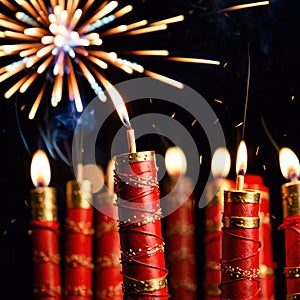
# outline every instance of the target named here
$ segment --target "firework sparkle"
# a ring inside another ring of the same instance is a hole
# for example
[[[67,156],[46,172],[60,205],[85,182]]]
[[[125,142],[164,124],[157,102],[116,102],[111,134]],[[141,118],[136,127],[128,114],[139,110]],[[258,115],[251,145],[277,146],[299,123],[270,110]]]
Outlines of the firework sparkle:
[[[82,1],[78,0],[67,1],[63,0],[51,0],[50,2],[33,0],[14,0],[16,1],[1,0],[0,4],[6,6],[7,14],[0,13],[0,38],[4,39],[6,44],[0,45],[0,56],[12,59],[9,63],[0,68],[0,83],[14,76],[16,79],[5,92],[4,97],[8,99],[18,92],[22,94],[28,92],[29,87],[33,85],[41,75],[51,74],[52,80],[45,80],[34,100],[28,118],[33,119],[41,102],[46,96],[46,89],[50,85],[51,93],[50,101],[54,108],[62,100],[64,91],[66,88],[69,100],[74,101],[77,112],[82,112],[83,106],[78,72],[83,75],[96,95],[104,102],[107,100],[104,91],[111,84],[102,72],[110,66],[114,66],[129,74],[136,72],[155,78],[169,84],[182,88],[183,84],[165,76],[146,69],[142,65],[119,56],[118,51],[105,51],[105,38],[113,36],[116,38],[120,35],[139,35],[168,29],[169,24],[184,21],[184,16],[180,15],[157,21],[149,24],[147,20],[142,20],[129,24],[113,26],[114,21],[133,11],[133,5],[127,5],[120,8],[118,1],[105,1],[95,8],[95,0]],[[170,57],[168,50],[146,50],[127,51],[128,55],[165,57],[165,59],[186,62],[219,65],[219,61],[201,59]],[[16,76],[22,72],[22,77]]]

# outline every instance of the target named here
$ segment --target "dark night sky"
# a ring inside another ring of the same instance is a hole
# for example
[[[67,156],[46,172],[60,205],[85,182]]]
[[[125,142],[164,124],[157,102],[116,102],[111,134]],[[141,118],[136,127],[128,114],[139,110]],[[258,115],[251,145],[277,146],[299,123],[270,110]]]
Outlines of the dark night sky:
[[[185,22],[171,25],[167,31],[136,37],[113,38],[104,45],[110,51],[117,49],[121,52],[146,47],[154,49],[168,49],[173,56],[195,57],[220,60],[221,66],[212,66],[164,61],[154,58],[137,57],[135,61],[143,63],[149,69],[183,82],[201,94],[211,106],[217,115],[224,131],[227,144],[234,163],[238,141],[241,136],[241,127],[235,128],[243,119],[248,67],[248,52],[250,53],[251,73],[245,136],[249,154],[248,173],[262,175],[266,185],[270,188],[274,249],[274,256],[278,265],[276,290],[278,299],[284,299],[285,290],[282,269],[284,265],[283,233],[276,231],[282,220],[280,188],[285,181],[280,172],[277,151],[268,138],[262,125],[263,118],[279,147],[287,146],[300,156],[299,129],[300,95],[299,75],[300,65],[300,24],[299,20],[300,2],[295,0],[275,0],[268,6],[236,11],[225,14],[215,12],[222,8],[245,1],[227,1],[146,0],[133,2],[135,9],[127,21],[136,21],[145,18],[154,21],[183,13],[186,17]],[[46,97],[35,121],[28,121],[27,116],[30,106],[20,109],[24,103],[31,103],[33,98],[31,94],[13,96],[9,101],[2,97],[9,84],[4,82],[0,91],[0,129],[1,153],[0,182],[1,189],[0,206],[0,270],[1,274],[0,291],[1,297],[10,291],[10,300],[31,299],[32,285],[31,252],[30,238],[27,233],[29,228],[30,211],[26,203],[29,199],[29,190],[32,186],[29,174],[31,157],[25,148],[22,137],[26,140],[31,154],[40,146],[45,147],[38,132],[38,125],[45,129],[50,127],[52,132],[59,133],[59,145],[65,141],[70,144],[70,138],[72,134],[71,121],[67,119],[69,106],[64,101],[58,109],[53,110],[47,103]],[[195,194],[198,200],[209,170],[211,155],[203,132],[199,124],[190,129],[192,117],[181,108],[177,108],[175,120],[188,127],[203,157],[202,173],[196,187]],[[64,185],[73,175],[69,167],[58,158],[50,160],[53,174],[51,184],[58,188],[59,208],[61,219],[64,215]],[[151,102],[144,100],[128,106],[132,117],[142,113],[153,112],[169,115],[173,114],[175,108],[163,105],[157,100]],[[110,119],[109,132],[98,146],[99,154],[97,158],[104,168],[108,158],[105,145],[109,145],[114,132],[122,125],[114,114]],[[158,152],[164,153],[165,147],[159,137],[146,138],[136,141],[139,148],[153,147]],[[114,84],[131,77],[116,70],[108,70],[106,75]],[[203,210],[196,210],[198,234],[202,234]],[[201,278],[203,257],[201,238],[199,239],[198,249],[200,282]],[[93,97],[86,88],[83,95],[87,102]],[[234,167],[228,176],[234,180]],[[0,67],[5,63],[5,58],[0,58]],[[32,94],[40,87],[34,86]],[[222,100],[222,104],[213,100]],[[260,150],[256,156],[257,146]]]

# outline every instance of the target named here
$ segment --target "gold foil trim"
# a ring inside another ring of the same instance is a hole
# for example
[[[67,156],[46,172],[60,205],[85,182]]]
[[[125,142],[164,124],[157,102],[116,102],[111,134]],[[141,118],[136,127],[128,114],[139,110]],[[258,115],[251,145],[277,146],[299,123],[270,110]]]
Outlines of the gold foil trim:
[[[48,221],[55,221],[58,219],[57,214],[56,193],[56,189],[55,189],[51,187],[39,187],[30,191],[31,195],[31,208],[32,218],[33,220]]]
[[[96,195],[96,199],[95,203],[96,205],[107,204],[114,204],[116,203],[117,195],[112,193],[100,193]]]
[[[208,284],[205,289],[206,289],[207,296],[208,295],[214,297],[218,297],[221,293],[221,291],[218,286],[219,286],[219,285],[215,283],[210,283],[212,284]]]
[[[247,189],[248,190],[241,190],[243,191],[235,190],[224,191],[224,201],[227,202],[241,203],[242,204],[249,203],[258,204],[260,201],[260,193],[259,191]]]
[[[41,285],[39,286],[35,285],[33,291],[34,294],[40,297],[57,297],[57,295],[61,295],[62,291],[62,287],[60,285],[53,287],[52,285],[50,288],[49,284],[45,285]]]
[[[96,293],[96,298],[99,299],[106,299],[111,298],[116,299],[123,300],[123,292],[121,287],[121,283],[120,285],[114,286],[108,286],[107,289],[97,290]]]
[[[269,267],[265,266],[267,265],[261,264],[259,268],[260,270],[260,278],[264,278],[266,277],[273,276],[275,275],[274,270],[274,268]]]
[[[75,268],[79,266],[81,266],[90,269],[94,269],[94,266],[92,262],[92,257],[87,257],[84,255],[74,254],[70,254],[72,255],[65,255],[65,260],[68,264],[71,267]]]
[[[130,280],[126,278],[124,278],[124,289],[125,293],[132,293],[151,292],[167,287],[167,278],[165,275],[164,277],[156,278],[143,281],[138,281]]]
[[[300,267],[286,267],[284,271],[284,272],[286,276],[286,278],[300,278]]]
[[[102,270],[104,268],[113,267],[117,267],[121,268],[120,258],[118,254],[112,253],[111,254],[103,256],[97,258],[96,263],[96,271]]]
[[[40,263],[49,263],[47,262],[54,264],[59,264],[61,259],[60,255],[59,253],[51,254],[47,253],[43,251],[34,250],[33,255],[33,259],[32,257],[33,262]]]
[[[108,222],[101,222],[101,223],[97,225],[96,230],[96,237],[98,238],[102,238],[104,235],[114,231],[117,232],[118,230],[118,223],[117,221],[113,219]]]
[[[167,256],[167,260],[168,258],[169,262],[190,262],[191,264],[195,264],[195,257],[193,253],[191,253],[190,249],[185,247],[183,247],[173,251],[168,255]]]
[[[260,193],[260,197],[261,201],[262,199],[266,200],[270,200],[270,196],[269,192],[263,191],[259,191]]]
[[[300,214],[300,182],[296,182],[296,183],[291,182],[286,184],[282,185],[282,194],[283,214],[284,218],[288,216],[290,216]]]
[[[185,236],[193,235],[194,233],[194,229],[195,229],[193,224],[182,223],[182,221],[177,221],[173,224],[169,224],[166,229],[165,235],[169,237],[176,235]]]
[[[223,224],[221,223],[215,223],[211,220],[206,220],[205,223],[205,231],[208,233],[216,232],[217,231],[221,231],[221,230],[223,226]]]
[[[224,190],[229,190],[232,186],[232,182],[226,179],[219,179],[221,180],[216,180],[210,184],[209,184],[207,188],[206,197],[209,202],[208,201],[207,207],[211,207],[217,205],[223,206],[224,202]]]
[[[122,165],[126,165],[135,163],[139,162],[148,161],[155,161],[155,152],[153,151],[143,151],[145,152],[129,153],[123,154],[116,156],[113,158],[115,165],[115,166]]]
[[[205,268],[209,271],[219,271],[221,270],[221,266],[220,262],[216,261],[210,261],[205,264]]]
[[[287,295],[285,299],[288,300],[300,300],[300,293],[294,293],[296,294],[291,294]]]
[[[74,181],[68,181],[67,184],[66,188],[67,206],[69,208],[84,208],[86,209],[91,208],[92,202],[92,187],[91,182],[87,180],[83,180],[83,181],[80,185],[77,181],[73,180]]]
[[[175,290],[179,288],[182,288],[190,292],[196,292],[197,288],[196,282],[194,282],[191,278],[187,278],[179,280],[174,278],[173,277],[170,281],[170,286]]]
[[[76,296],[89,297],[90,299],[93,295],[93,293],[91,289],[89,289],[83,284],[84,285],[74,286],[70,286],[64,291],[64,295],[65,297]]]
[[[248,229],[252,229],[259,228],[260,219],[259,218],[249,217],[228,217],[224,216],[223,219],[224,227],[229,228],[237,229],[241,228]]]

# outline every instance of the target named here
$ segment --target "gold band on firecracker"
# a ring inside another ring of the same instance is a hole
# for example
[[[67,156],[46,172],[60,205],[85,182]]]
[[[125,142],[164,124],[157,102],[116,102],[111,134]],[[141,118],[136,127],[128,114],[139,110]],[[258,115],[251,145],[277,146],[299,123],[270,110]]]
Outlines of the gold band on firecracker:
[[[207,295],[215,297],[218,297],[219,296],[221,292],[219,288],[219,285],[214,283],[210,283],[212,284],[208,284],[205,289],[207,294]]]
[[[134,293],[151,292],[165,288],[167,285],[167,277],[165,276],[163,277],[157,278],[141,281],[136,281],[125,278],[123,283],[124,285],[124,289],[125,293]]]
[[[258,204],[260,201],[260,192],[255,190],[245,189],[247,190],[238,191],[240,190],[228,190],[224,191],[224,202],[230,202],[243,204],[247,203],[252,204]]]
[[[288,300],[300,300],[300,293],[294,293],[296,294],[291,294],[287,295],[285,299]]]
[[[106,204],[115,204],[117,199],[116,194],[110,193],[100,193],[96,195],[96,207],[97,205]]]
[[[210,200],[207,205],[207,207],[216,206],[214,205],[219,205],[223,206],[224,200],[224,196],[223,194],[224,190],[230,190],[231,186],[230,182],[228,180],[224,179],[219,179],[221,180],[217,181],[213,184],[209,184],[207,188],[206,197],[209,201]]]
[[[283,185],[282,186],[282,194],[283,214],[284,218],[289,216],[296,215],[300,214],[300,180],[299,182],[297,181],[296,183],[294,182],[287,183]]]
[[[142,151],[144,152],[130,153],[122,154],[114,157],[113,159],[114,159],[115,166],[132,164],[134,163],[146,161],[155,161],[155,152],[153,151]]]
[[[31,208],[32,218],[33,220],[48,221],[55,221],[58,219],[57,214],[56,190],[55,188],[49,187],[39,187],[30,191],[31,195]]]
[[[284,272],[287,279],[288,278],[298,278],[299,280],[300,276],[300,267],[286,267]]]
[[[92,186],[91,182],[87,180],[83,180],[80,184],[77,181],[73,180],[67,182],[66,190],[67,206],[69,208],[84,208],[86,209],[91,208],[92,202]]]
[[[252,229],[259,228],[260,220],[259,218],[251,217],[228,217],[224,216],[223,219],[224,227],[229,228],[239,229],[241,228],[248,229]]]

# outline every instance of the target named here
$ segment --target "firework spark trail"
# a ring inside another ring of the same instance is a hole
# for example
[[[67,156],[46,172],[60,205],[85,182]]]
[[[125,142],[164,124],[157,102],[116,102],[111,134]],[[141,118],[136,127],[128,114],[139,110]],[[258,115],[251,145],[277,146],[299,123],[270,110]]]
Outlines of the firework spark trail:
[[[95,9],[96,0],[89,0],[85,2],[81,0],[50,0],[49,5],[44,1],[30,0],[26,1],[18,0],[13,1],[1,0],[1,4],[5,6],[9,13],[0,13],[0,38],[4,39],[6,44],[0,46],[0,53],[2,57],[8,57],[12,62],[0,68],[0,83],[16,75],[22,73],[22,79],[16,76],[16,80],[3,95],[8,99],[17,92],[26,93],[41,75],[48,76],[51,72],[53,80],[46,80],[33,102],[28,118],[33,119],[41,102],[44,97],[47,85],[51,85],[51,103],[55,108],[62,99],[66,87],[69,100],[74,101],[77,112],[82,112],[83,108],[79,80],[77,76],[78,70],[83,75],[96,95],[104,102],[106,98],[103,90],[109,81],[102,76],[101,72],[111,66],[116,67],[131,75],[136,71],[182,89],[183,84],[160,74],[148,70],[138,63],[119,57],[117,52],[105,52],[103,37],[110,36],[128,35],[135,36],[167,29],[169,24],[184,21],[184,15],[172,17],[149,24],[147,20],[142,20],[129,24],[119,25],[115,27],[107,27],[117,19],[133,11],[131,4],[120,8],[118,1],[104,1]],[[146,50],[126,51],[128,55],[163,56],[168,56],[169,52],[165,50]],[[218,61],[195,58],[166,57],[165,59],[184,62],[219,65]]]

